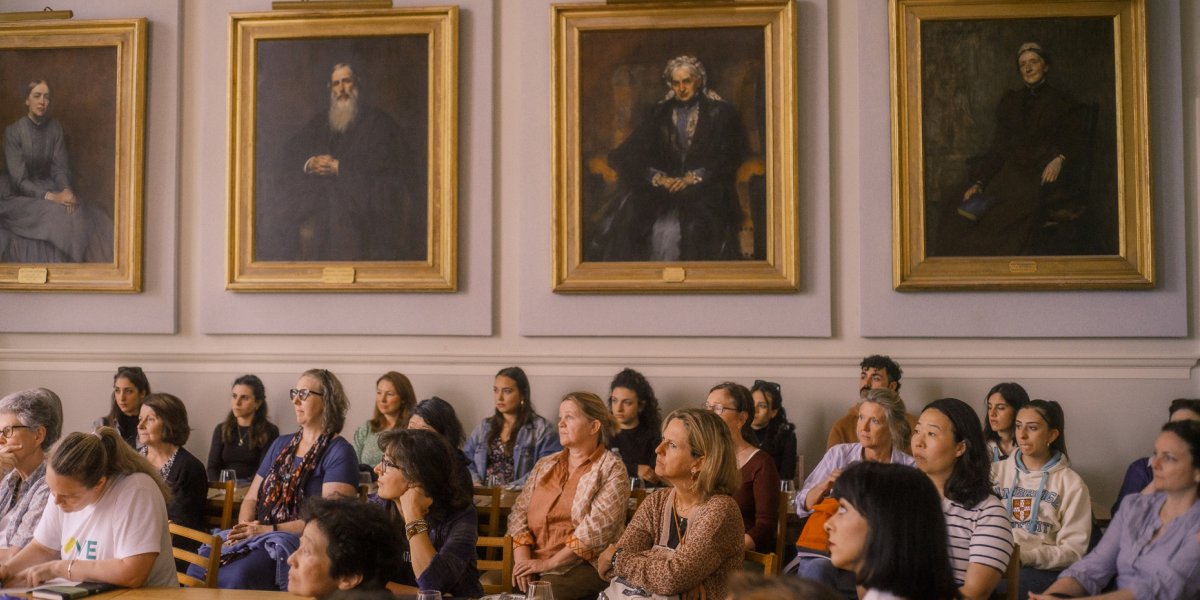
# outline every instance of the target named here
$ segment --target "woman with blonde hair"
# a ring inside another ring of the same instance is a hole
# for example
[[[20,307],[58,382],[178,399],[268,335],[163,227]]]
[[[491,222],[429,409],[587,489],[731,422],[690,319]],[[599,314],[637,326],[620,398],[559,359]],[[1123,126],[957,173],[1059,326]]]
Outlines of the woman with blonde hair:
[[[376,466],[384,456],[378,443],[378,437],[381,432],[393,429],[401,429],[407,426],[417,401],[414,389],[408,377],[396,371],[390,371],[379,377],[376,383],[373,417],[355,430],[352,443],[360,464]]]
[[[0,568],[0,578],[10,585],[35,586],[53,578],[108,583],[123,587],[178,587],[167,524],[167,505],[172,495],[152,465],[125,443],[115,428],[101,427],[93,433],[72,432],[53,448],[48,458],[46,480],[55,500],[48,504],[31,542]]]
[[[741,569],[744,559],[742,518],[737,504],[731,496],[741,483],[728,426],[716,415],[705,409],[687,408],[674,411],[667,416],[663,430],[663,440],[657,449],[655,473],[671,485],[648,495],[618,541],[605,550],[597,560],[601,576],[613,581],[601,597],[616,600],[635,587],[642,594],[677,595],[725,598],[727,575]]]
[[[513,537],[514,551],[513,585],[524,592],[532,580],[550,581],[556,600],[593,597],[606,586],[593,562],[599,553],[621,535],[630,490],[626,470],[622,460],[606,449],[616,425],[604,402],[597,395],[586,392],[574,392],[563,397],[559,406],[558,437],[563,449],[535,463],[520,495],[515,502],[508,520],[508,534]]]

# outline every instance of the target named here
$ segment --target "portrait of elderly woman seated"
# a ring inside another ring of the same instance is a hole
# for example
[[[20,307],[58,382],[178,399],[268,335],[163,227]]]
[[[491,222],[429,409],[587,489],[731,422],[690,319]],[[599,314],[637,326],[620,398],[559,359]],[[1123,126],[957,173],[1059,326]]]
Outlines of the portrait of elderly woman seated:
[[[53,391],[43,388],[35,388],[12,393],[0,400],[0,469],[6,473],[0,481],[0,560],[6,560],[30,542],[43,513],[49,494],[46,478],[46,454],[60,436],[62,418],[61,401]]]
[[[619,537],[623,528],[629,493],[629,485],[624,462],[606,449],[616,423],[601,398],[588,392],[573,392],[560,401],[558,427],[559,439],[564,449],[541,460],[533,467],[521,493],[515,502],[508,523],[508,534],[513,537],[514,553],[513,585],[522,591],[528,590],[530,582],[538,579],[549,582],[556,600],[592,598],[607,585],[598,576],[593,562],[600,552]]]

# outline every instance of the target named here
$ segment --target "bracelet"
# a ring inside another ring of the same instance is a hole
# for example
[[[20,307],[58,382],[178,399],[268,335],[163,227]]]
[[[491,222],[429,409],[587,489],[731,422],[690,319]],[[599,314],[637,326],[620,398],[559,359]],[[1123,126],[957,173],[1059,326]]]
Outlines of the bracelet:
[[[66,577],[68,580],[72,578],[72,571],[74,563],[76,559],[71,559],[68,563],[68,565]]]
[[[623,548],[618,547],[614,552],[610,559],[610,568],[615,572],[618,557],[623,550]]]
[[[423,519],[419,519],[410,523],[405,526],[405,532],[408,539],[410,540],[415,536],[429,531],[428,522]]]

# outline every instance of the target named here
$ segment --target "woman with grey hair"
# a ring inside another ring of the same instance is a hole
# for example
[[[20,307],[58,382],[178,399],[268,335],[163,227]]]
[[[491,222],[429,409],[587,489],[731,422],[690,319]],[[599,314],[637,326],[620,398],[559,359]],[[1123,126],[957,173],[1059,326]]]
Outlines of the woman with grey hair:
[[[0,470],[7,471],[0,483],[0,560],[7,560],[30,541],[42,515],[50,491],[45,480],[47,451],[60,438],[62,418],[61,401],[53,391],[43,388],[35,388],[12,393],[0,400]]]

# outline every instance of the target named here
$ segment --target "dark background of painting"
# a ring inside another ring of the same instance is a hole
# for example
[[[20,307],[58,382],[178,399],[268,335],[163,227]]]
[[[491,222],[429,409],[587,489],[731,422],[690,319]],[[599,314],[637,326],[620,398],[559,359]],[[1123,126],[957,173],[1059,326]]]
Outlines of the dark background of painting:
[[[1017,69],[1017,51],[1024,42],[1038,42],[1052,59],[1046,82],[1074,96],[1076,101],[1098,106],[1092,160],[1091,201],[1081,230],[1090,233],[1089,244],[1095,254],[1116,254],[1118,249],[1115,76],[1112,18],[1049,18],[937,21],[923,20],[921,28],[921,71],[924,153],[925,219],[927,248],[933,250],[944,202],[965,192],[967,159],[985,152],[992,141],[997,106],[1004,92],[1024,86]]]
[[[683,55],[695,56],[705,67],[708,87],[734,106],[741,115],[746,136],[747,159],[764,158],[766,110],[765,105],[764,39],[762,27],[729,27],[647,30],[581,31],[579,41],[579,119],[583,177],[581,212],[585,224],[584,233],[585,260],[593,260],[587,256],[589,223],[602,211],[606,196],[605,185],[600,177],[589,172],[587,162],[593,158],[604,157],[621,143],[643,119],[653,105],[664,98],[669,90],[662,78],[662,72],[668,60]],[[765,183],[761,176],[751,182],[751,213],[755,227],[755,259],[765,259],[766,208]]]
[[[0,127],[5,128],[29,114],[25,102],[28,82],[40,79],[46,79],[50,88],[50,116],[59,121],[63,129],[69,158],[72,188],[80,199],[94,204],[111,217],[114,213],[116,154],[117,51],[114,46],[95,48],[18,49],[0,49]],[[6,163],[2,170],[7,173]]]
[[[272,159],[276,151],[290,140],[314,116],[327,114],[329,106],[329,81],[335,64],[348,62],[352,65],[359,89],[359,102],[375,106],[390,115],[398,125],[412,156],[395,168],[417,174],[415,178],[424,183],[428,164],[428,35],[398,35],[363,37],[277,40],[260,40],[256,45],[258,66],[256,87],[255,162],[261,170],[274,163]],[[256,175],[256,199],[261,197],[261,186],[277,175],[260,171]],[[428,202],[410,208],[421,212],[420,221],[427,221]],[[419,199],[428,200],[427,186],[422,189]],[[295,165],[295,172],[299,176],[303,165]],[[265,242],[256,237],[256,247]],[[256,201],[256,218],[261,210]]]

